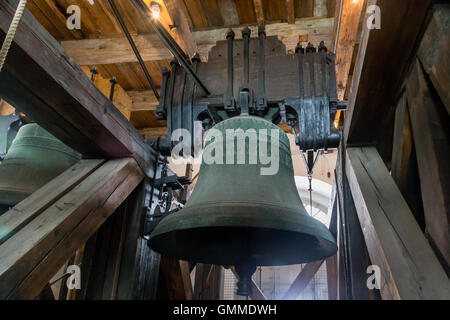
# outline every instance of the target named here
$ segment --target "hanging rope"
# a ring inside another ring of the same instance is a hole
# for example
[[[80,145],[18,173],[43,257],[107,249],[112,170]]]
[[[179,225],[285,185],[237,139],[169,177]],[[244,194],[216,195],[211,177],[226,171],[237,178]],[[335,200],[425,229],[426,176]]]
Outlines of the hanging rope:
[[[2,46],[0,53],[0,72],[1,72],[5,62],[6,58],[7,55],[10,48],[17,29],[22,16],[26,6],[27,0],[20,0],[20,1],[9,29]]]

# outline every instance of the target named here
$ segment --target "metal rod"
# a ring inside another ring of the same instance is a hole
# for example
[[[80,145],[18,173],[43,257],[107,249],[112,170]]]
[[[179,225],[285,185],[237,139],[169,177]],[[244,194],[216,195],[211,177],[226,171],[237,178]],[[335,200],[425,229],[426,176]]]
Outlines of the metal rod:
[[[242,35],[244,42],[244,52],[243,56],[244,62],[244,86],[249,86],[249,48],[250,42],[251,30],[247,27],[242,31]]]
[[[108,0],[109,3],[111,7],[112,8],[116,18],[121,26],[121,27],[127,38],[129,43],[132,48],[145,75],[154,94],[157,99],[159,100],[160,96],[151,77],[147,68],[131,35],[114,1],[115,0]]]
[[[230,29],[226,36],[227,40],[228,48],[228,77],[227,92],[225,100],[225,109],[230,110],[235,110],[235,103],[233,87],[234,77],[233,54],[233,44],[235,36],[235,34],[232,29]]]
[[[174,56],[179,63],[186,71],[186,72],[190,74],[196,84],[201,88],[204,93],[208,96],[211,95],[209,91],[196,74],[191,67],[191,64],[183,50],[179,46],[169,33],[165,29],[157,19],[156,21],[149,19],[150,22],[156,33],[165,45]]]
[[[267,107],[267,102],[265,90],[265,46],[266,34],[264,26],[259,26],[258,30],[259,42],[259,51],[258,62],[259,66],[258,79],[258,89],[257,110],[265,110]]]

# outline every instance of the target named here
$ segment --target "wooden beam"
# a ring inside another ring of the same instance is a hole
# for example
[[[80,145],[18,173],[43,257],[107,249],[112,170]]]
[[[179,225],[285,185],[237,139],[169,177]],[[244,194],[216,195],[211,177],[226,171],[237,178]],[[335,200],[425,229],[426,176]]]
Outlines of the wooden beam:
[[[349,75],[356,40],[358,32],[359,22],[363,13],[364,1],[355,2],[352,0],[344,0],[341,12],[341,16],[336,19],[338,27],[336,31],[336,38],[337,40],[335,49],[336,57],[335,63],[336,67],[336,78],[338,97],[339,101],[343,101]]]
[[[294,0],[286,0],[285,2],[286,10],[287,20],[289,24],[295,24],[295,4]]]
[[[110,160],[90,175],[76,187],[58,200],[0,246],[0,298],[5,299],[31,299],[38,295],[57,271],[92,235],[128,196],[144,177],[133,158]],[[51,193],[40,193],[41,197],[52,197]]]
[[[142,139],[138,132],[123,116],[120,112],[94,85],[75,62],[66,55],[61,47],[34,18],[29,11],[25,11],[17,31],[14,42],[4,68],[0,75],[0,97],[9,102],[67,145],[86,156],[106,158],[119,158],[133,156],[144,171],[151,176],[151,172],[147,167],[155,153]],[[18,0],[0,2],[0,41],[3,41],[17,6]]]
[[[258,25],[262,26],[265,25],[265,21],[264,10],[263,1],[261,0],[253,0],[253,3],[257,20]]]
[[[167,136],[167,127],[157,127],[153,128],[149,128],[139,130],[140,134],[144,137],[144,140],[147,140],[154,137],[163,137]]]
[[[119,38],[114,38],[91,39],[62,41],[61,44],[69,56],[81,65],[93,65],[138,62],[125,38]],[[314,39],[323,40],[331,44],[334,18],[309,18],[296,20],[295,24],[279,23],[275,23],[266,25],[266,30],[267,36],[280,36],[287,49],[294,49],[299,40],[299,36],[306,36],[314,43]],[[133,38],[144,60],[147,61],[171,59],[173,57],[156,35],[138,35]],[[206,59],[211,48],[219,41],[225,40],[225,36],[227,32],[228,28],[218,28],[220,29],[196,31],[192,33],[202,59]],[[257,36],[257,26],[249,26],[252,31],[252,35]],[[241,38],[240,32],[236,32],[236,40]]]
[[[413,135],[406,94],[404,91],[398,103],[395,118],[393,148],[392,153],[391,174],[398,187],[409,207],[413,213],[422,230],[425,228],[424,213],[420,188],[420,182],[417,163],[417,159],[414,144]]]
[[[169,300],[192,300],[193,296],[192,284],[191,284],[189,268],[188,264],[177,259],[163,255],[161,258],[161,272],[163,276]]]
[[[283,297],[282,300],[296,300],[297,298],[307,286],[313,278],[325,260],[320,260],[318,261],[312,262],[305,265],[296,278]]]
[[[180,3],[183,0],[163,0],[163,1],[172,20],[175,27],[172,31],[172,34],[177,42],[189,57],[193,57],[198,51],[197,45],[189,27],[188,21],[183,11]]]
[[[0,244],[5,242],[22,228],[45,210],[52,205],[65,194],[74,188],[89,175],[103,164],[105,160],[82,160],[32,194],[13,208],[0,216]]]
[[[428,0],[394,1],[390,0],[367,0],[368,5],[374,4],[378,5],[381,11],[381,29],[369,29],[365,24],[370,14],[366,13],[349,97],[349,104],[344,127],[344,135],[347,142],[354,145],[359,144],[377,143],[383,158],[390,157],[392,150],[392,143],[394,112],[394,107],[401,92],[405,76],[415,54],[417,41],[426,21],[432,1]]]
[[[159,102],[154,95],[152,91],[148,90],[143,90],[145,91],[127,91],[128,96],[130,97],[132,102],[131,107],[131,112],[146,111],[156,111],[157,105],[158,107]]]
[[[114,87],[113,99],[112,102],[116,107],[124,116],[126,119],[130,120],[132,105],[132,100],[131,98],[120,85],[116,83]],[[112,84],[110,79],[105,79],[99,74],[95,75],[94,83],[98,89],[102,92],[105,97],[110,98]],[[81,69],[90,77],[91,73],[90,68],[85,66]]]
[[[222,266],[205,264],[197,263],[195,269],[194,300],[221,300],[223,292],[224,268]]]
[[[435,5],[433,11],[433,15],[430,23],[428,26],[418,51],[418,55],[426,73],[428,74],[434,86],[446,108],[450,115],[450,63],[448,58],[448,54],[450,51],[450,25],[449,21],[450,17],[450,5],[446,4]]]
[[[450,263],[450,234],[449,230],[450,214],[450,170],[449,166],[450,152],[450,136],[448,130],[448,115],[440,100],[429,88],[421,67],[420,62],[416,60],[406,83],[406,90],[417,157],[425,216],[426,230],[444,258],[448,267]]]
[[[450,282],[442,267],[424,236],[380,156],[374,146],[364,148],[347,148],[346,171],[356,208],[372,263],[380,268],[381,274],[381,294],[384,300],[397,299],[443,299],[448,300],[450,296]]]
[[[118,282],[118,286],[116,299],[121,300],[154,300],[156,297],[156,292],[160,269],[160,254],[153,251],[147,246],[147,241],[142,234],[142,230],[144,230],[146,221],[147,208],[152,207],[154,200],[159,192],[153,189],[149,180],[145,179],[137,189],[130,200],[134,205],[127,222],[125,238]],[[160,170],[156,169],[157,173],[156,178],[160,177]],[[151,194],[152,189],[155,192]]]

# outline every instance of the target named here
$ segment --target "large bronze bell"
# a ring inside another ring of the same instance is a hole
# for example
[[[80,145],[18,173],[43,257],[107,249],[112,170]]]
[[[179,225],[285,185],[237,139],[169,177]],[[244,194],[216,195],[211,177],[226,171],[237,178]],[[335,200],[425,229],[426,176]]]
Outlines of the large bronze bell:
[[[6,157],[0,165],[0,204],[4,209],[15,205],[27,197],[32,193],[69,168],[81,159],[81,155],[68,147],[38,125],[36,124],[29,124],[20,128],[18,133],[7,153]]]
[[[295,183],[289,141],[285,133],[273,124],[261,118],[248,116],[239,116],[220,123],[213,128],[223,133],[223,138],[207,142],[206,148],[216,145],[226,150],[226,129],[255,129],[257,133],[262,129],[267,130],[267,135],[259,134],[258,141],[266,144],[270,152],[274,129],[278,131],[279,169],[275,175],[260,175],[263,166],[259,160],[257,164],[226,164],[226,151],[223,155],[223,164],[206,164],[204,155],[197,184],[186,206],[180,211],[163,219],[150,236],[149,245],[155,251],[184,260],[203,263],[227,266],[235,266],[240,278],[238,294],[248,296],[251,292],[251,276],[258,266],[268,266],[300,264],[327,258],[337,251],[335,239],[328,229],[320,222],[308,215],[300,199]],[[235,152],[249,154],[249,144],[238,150],[238,143],[234,143]]]

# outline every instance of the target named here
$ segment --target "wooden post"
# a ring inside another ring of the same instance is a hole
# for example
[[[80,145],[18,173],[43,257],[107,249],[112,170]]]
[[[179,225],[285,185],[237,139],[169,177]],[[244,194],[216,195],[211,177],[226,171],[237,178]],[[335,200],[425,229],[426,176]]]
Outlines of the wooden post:
[[[224,271],[222,266],[211,265],[203,264],[197,264],[195,270],[194,300],[220,300],[222,296],[224,275]]]
[[[368,300],[371,298],[366,283],[368,276],[366,272],[368,266],[367,261],[368,255],[365,241],[355,208],[354,200],[351,193],[346,175],[346,159],[345,155],[346,149],[344,143],[341,141],[336,169],[337,196],[339,208],[339,235],[342,247],[343,259],[343,263],[346,299],[351,300]]]
[[[380,268],[381,276],[381,294],[384,299],[450,299],[450,282],[442,267],[424,236],[396,185],[377,151],[374,147],[365,147],[363,148],[348,148],[346,154],[346,172],[358,215],[372,263]]]

